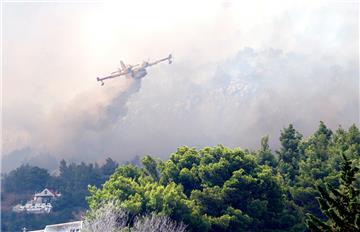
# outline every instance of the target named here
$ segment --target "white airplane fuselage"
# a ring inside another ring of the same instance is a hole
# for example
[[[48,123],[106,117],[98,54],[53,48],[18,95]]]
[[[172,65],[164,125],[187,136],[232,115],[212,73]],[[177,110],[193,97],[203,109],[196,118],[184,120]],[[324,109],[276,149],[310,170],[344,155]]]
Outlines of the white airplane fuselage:
[[[115,72],[111,73],[111,75],[102,78],[98,77],[97,76],[97,81],[101,81],[101,85],[104,85],[104,80],[113,78],[124,75],[127,78],[141,79],[147,75],[147,71],[146,68],[167,60],[171,65],[172,61],[172,58],[171,53],[168,57],[161,59],[151,63],[147,62],[144,61],[142,65],[133,65],[135,66],[129,65],[127,66],[121,61],[122,68]]]
[[[127,77],[136,79],[140,79],[147,75],[147,72],[145,68],[139,68],[137,69],[136,69],[132,71],[128,74],[127,73]]]

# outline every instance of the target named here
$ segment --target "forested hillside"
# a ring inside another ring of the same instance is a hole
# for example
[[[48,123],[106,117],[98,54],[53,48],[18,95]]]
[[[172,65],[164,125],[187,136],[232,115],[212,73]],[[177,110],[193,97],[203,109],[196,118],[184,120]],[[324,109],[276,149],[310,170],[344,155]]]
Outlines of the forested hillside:
[[[333,187],[342,189],[341,176],[344,161],[343,157],[348,158],[348,166],[360,167],[360,133],[358,128],[354,125],[347,129],[339,128],[333,132],[322,122],[311,136],[305,138],[291,125],[281,130],[280,141],[281,147],[276,151],[272,151],[269,146],[267,137],[259,139],[260,149],[256,151],[244,150],[237,148],[231,149],[221,145],[199,149],[184,146],[180,147],[164,161],[151,156],[144,156],[141,165],[128,164],[118,167],[117,163],[110,159],[102,166],[95,164],[68,164],[64,161],[60,162],[59,176],[51,176],[46,170],[29,166],[22,166],[6,175],[2,176],[2,231],[15,231],[25,226],[34,229],[41,229],[45,224],[69,221],[80,217],[89,206],[94,212],[106,202],[117,202],[116,207],[127,211],[133,217],[155,213],[167,216],[176,221],[186,223],[188,231],[308,231],[306,224],[307,212],[322,221],[328,220],[320,208],[316,198],[321,196],[317,186],[327,189],[326,183]],[[29,198],[36,191],[40,191],[44,186],[60,191],[64,196],[54,204],[54,212],[49,215],[37,215],[17,214],[10,212],[10,205]],[[360,187],[360,175],[355,168],[355,187]],[[358,191],[355,199],[359,200]]]
[[[232,232],[237,231],[307,231],[306,214],[310,213],[320,220],[325,220],[316,198],[320,196],[317,187],[329,184],[334,188],[338,188],[340,184],[340,178],[345,156],[349,161],[348,166],[360,166],[360,134],[358,129],[354,124],[347,131],[341,128],[333,132],[321,122],[318,128],[312,136],[305,138],[291,125],[283,129],[280,137],[281,147],[275,154],[270,150],[267,137],[262,138],[260,150],[253,152],[237,148],[230,149],[220,145],[213,147],[206,147],[199,150],[189,147],[179,147],[176,152],[171,154],[169,160],[157,160],[150,156],[146,156],[142,159],[143,167],[128,165],[120,167],[101,188],[90,187],[91,195],[88,199],[90,208],[96,210],[106,201],[110,202],[116,200],[118,208],[124,209],[134,217],[138,215],[145,215],[155,212],[168,216],[174,220],[185,223],[190,231]],[[344,199],[351,200],[351,204],[340,207],[340,216],[349,206],[353,213],[353,218],[360,218],[360,198],[358,190],[353,190],[351,194],[345,192]],[[354,169],[355,181],[355,186],[359,186],[360,182],[358,169]],[[349,182],[339,187],[346,190],[350,186]],[[331,216],[339,213],[328,207]],[[338,216],[337,223],[346,224],[350,221],[341,221]],[[330,231],[346,231],[344,230],[326,230]],[[340,195],[341,191],[332,194]]]
[[[19,167],[8,174],[2,176],[1,189],[1,231],[20,231],[24,226],[28,229],[38,229],[43,228],[48,224],[60,223],[70,221],[76,219],[81,219],[81,216],[88,207],[85,198],[89,194],[88,189],[88,184],[100,187],[114,172],[118,164],[108,157],[105,164],[101,166],[97,164],[88,164],[82,163],[78,164],[72,163],[69,164],[62,160],[59,167],[59,175],[54,176],[50,175],[46,169],[25,165]],[[26,201],[31,199],[34,193],[42,191],[46,187],[58,191],[63,195],[52,204],[54,208],[50,214],[41,214],[37,215],[24,213],[16,213],[11,211],[13,206],[19,203],[25,204]]]

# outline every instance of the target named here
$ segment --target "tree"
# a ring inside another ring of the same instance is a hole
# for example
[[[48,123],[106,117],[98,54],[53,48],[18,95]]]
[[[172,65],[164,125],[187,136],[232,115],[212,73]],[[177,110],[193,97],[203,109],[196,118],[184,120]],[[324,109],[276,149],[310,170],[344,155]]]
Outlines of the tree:
[[[82,231],[85,232],[97,232],[101,231],[106,232],[117,232],[121,231],[128,232],[186,232],[186,226],[182,222],[178,223],[167,216],[154,214],[154,213],[148,215],[140,216],[135,217],[133,221],[131,219],[128,212],[121,208],[115,206],[120,204],[116,202],[108,202],[104,204],[99,208],[88,211],[87,215],[85,216]]]
[[[321,122],[318,128],[315,132],[309,139],[303,141],[303,156],[299,163],[299,173],[291,189],[291,192],[295,202],[300,206],[304,208],[306,212],[310,212],[320,218],[324,218],[324,216],[319,208],[316,198],[319,196],[316,186],[327,180],[329,176],[336,175],[330,160],[331,157],[330,148],[332,144],[332,131],[326,127],[325,123]]]
[[[129,230],[135,232],[185,232],[186,230],[186,226],[182,222],[178,223],[176,221],[172,220],[167,216],[158,215],[154,214],[150,214],[145,216],[136,218],[133,228]]]
[[[278,167],[280,172],[286,181],[291,185],[294,183],[295,178],[299,173],[299,161],[302,154],[302,150],[300,146],[302,136],[299,132],[295,130],[291,123],[288,128],[284,128],[281,132],[280,138],[281,146],[280,151],[277,152],[279,156],[279,165]]]
[[[131,217],[152,213],[164,215],[178,222],[183,222],[188,226],[188,231],[224,232],[274,230],[281,231],[291,231],[301,224],[301,219],[296,208],[291,206],[284,197],[283,189],[280,184],[281,177],[266,165],[259,165],[253,155],[239,149],[230,149],[220,145],[213,147],[208,147],[198,150],[188,147],[180,147],[167,161],[156,163],[153,158],[147,157],[145,162],[149,165],[142,168],[129,165],[119,167],[101,189],[94,187],[89,188],[91,195],[88,199],[90,208],[95,209],[101,206],[103,202],[117,200],[120,207],[128,211]],[[159,179],[154,174],[158,173]]]
[[[330,148],[331,154],[335,154],[331,157],[332,167],[336,172],[340,172],[342,160],[342,155],[340,154],[345,154],[348,159],[352,159],[355,166],[360,166],[360,132],[358,128],[353,124],[347,131],[340,127],[333,135],[333,143]],[[360,174],[358,174],[356,183],[357,187],[360,187]]]
[[[47,170],[41,168],[28,165],[23,165],[6,175],[2,175],[1,214],[1,231],[19,231],[24,227],[31,230],[41,228],[48,224],[60,223],[76,219],[81,211],[85,211],[88,207],[85,196],[89,195],[88,189],[88,185],[101,186],[115,170],[117,165],[112,159],[108,158],[103,166],[96,164],[88,164],[82,163],[78,164],[72,163],[68,163],[64,160],[60,161],[59,170],[60,172],[58,176],[50,176]],[[37,215],[25,213],[16,213],[12,212],[12,207],[19,203],[23,204],[32,197],[35,191],[41,191],[46,187],[61,192],[62,196],[52,203],[53,208],[51,213],[47,215]]]
[[[268,143],[269,139],[269,136],[266,136],[261,139],[261,147],[257,154],[258,163],[261,165],[267,165],[274,168],[277,166],[277,161],[275,157],[272,153]]]
[[[126,228],[128,221],[128,217],[129,217],[128,213],[124,210],[115,207],[116,202],[107,202],[100,207],[95,210],[88,211],[88,212],[84,219],[82,231],[85,232],[100,232],[98,231],[107,232],[117,232],[121,229]]]
[[[147,155],[141,160],[141,162],[144,166],[149,175],[155,180],[159,180],[159,174],[157,168],[157,164],[156,162],[151,156]]]
[[[106,163],[101,167],[101,171],[104,176],[105,179],[108,179],[109,176],[113,174],[118,166],[118,163],[114,161],[114,160],[109,157],[109,158],[106,159]]]
[[[45,187],[46,187],[50,180],[50,176],[47,170],[42,168],[31,166],[27,164],[26,165],[22,165],[18,168],[12,171],[7,175],[3,177],[2,184],[3,191],[8,192],[34,193],[36,191],[41,191]]]
[[[328,217],[328,221],[324,222],[313,215],[308,214],[307,226],[313,231],[338,232],[353,232],[360,231],[360,190],[355,187],[354,183],[356,179],[355,176],[359,171],[359,167],[353,166],[351,161],[343,154],[343,162],[340,181],[340,187],[337,189],[328,184],[325,188],[318,186],[319,191],[321,196],[317,198],[322,212]]]

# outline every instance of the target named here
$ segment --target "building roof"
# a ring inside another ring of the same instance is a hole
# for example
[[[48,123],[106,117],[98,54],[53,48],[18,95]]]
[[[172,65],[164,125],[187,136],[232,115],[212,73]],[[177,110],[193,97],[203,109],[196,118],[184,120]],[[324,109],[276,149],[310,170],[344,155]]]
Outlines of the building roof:
[[[83,221],[73,221],[75,222],[71,222],[58,224],[47,225],[44,230],[28,231],[31,232],[64,232],[81,231],[75,229],[81,229]]]
[[[54,191],[47,188],[44,189],[44,190],[39,193],[35,193],[35,195],[33,196],[38,197],[59,197],[60,195],[61,194],[57,193]]]

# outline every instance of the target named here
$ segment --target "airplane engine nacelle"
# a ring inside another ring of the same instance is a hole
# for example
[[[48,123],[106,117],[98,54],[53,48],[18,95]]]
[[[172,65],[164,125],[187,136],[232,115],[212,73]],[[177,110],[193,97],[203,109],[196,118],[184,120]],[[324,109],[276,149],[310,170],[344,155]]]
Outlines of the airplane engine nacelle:
[[[136,79],[144,78],[143,77],[148,74],[147,73],[146,69],[142,69],[138,70],[134,72],[133,73],[132,77]]]

